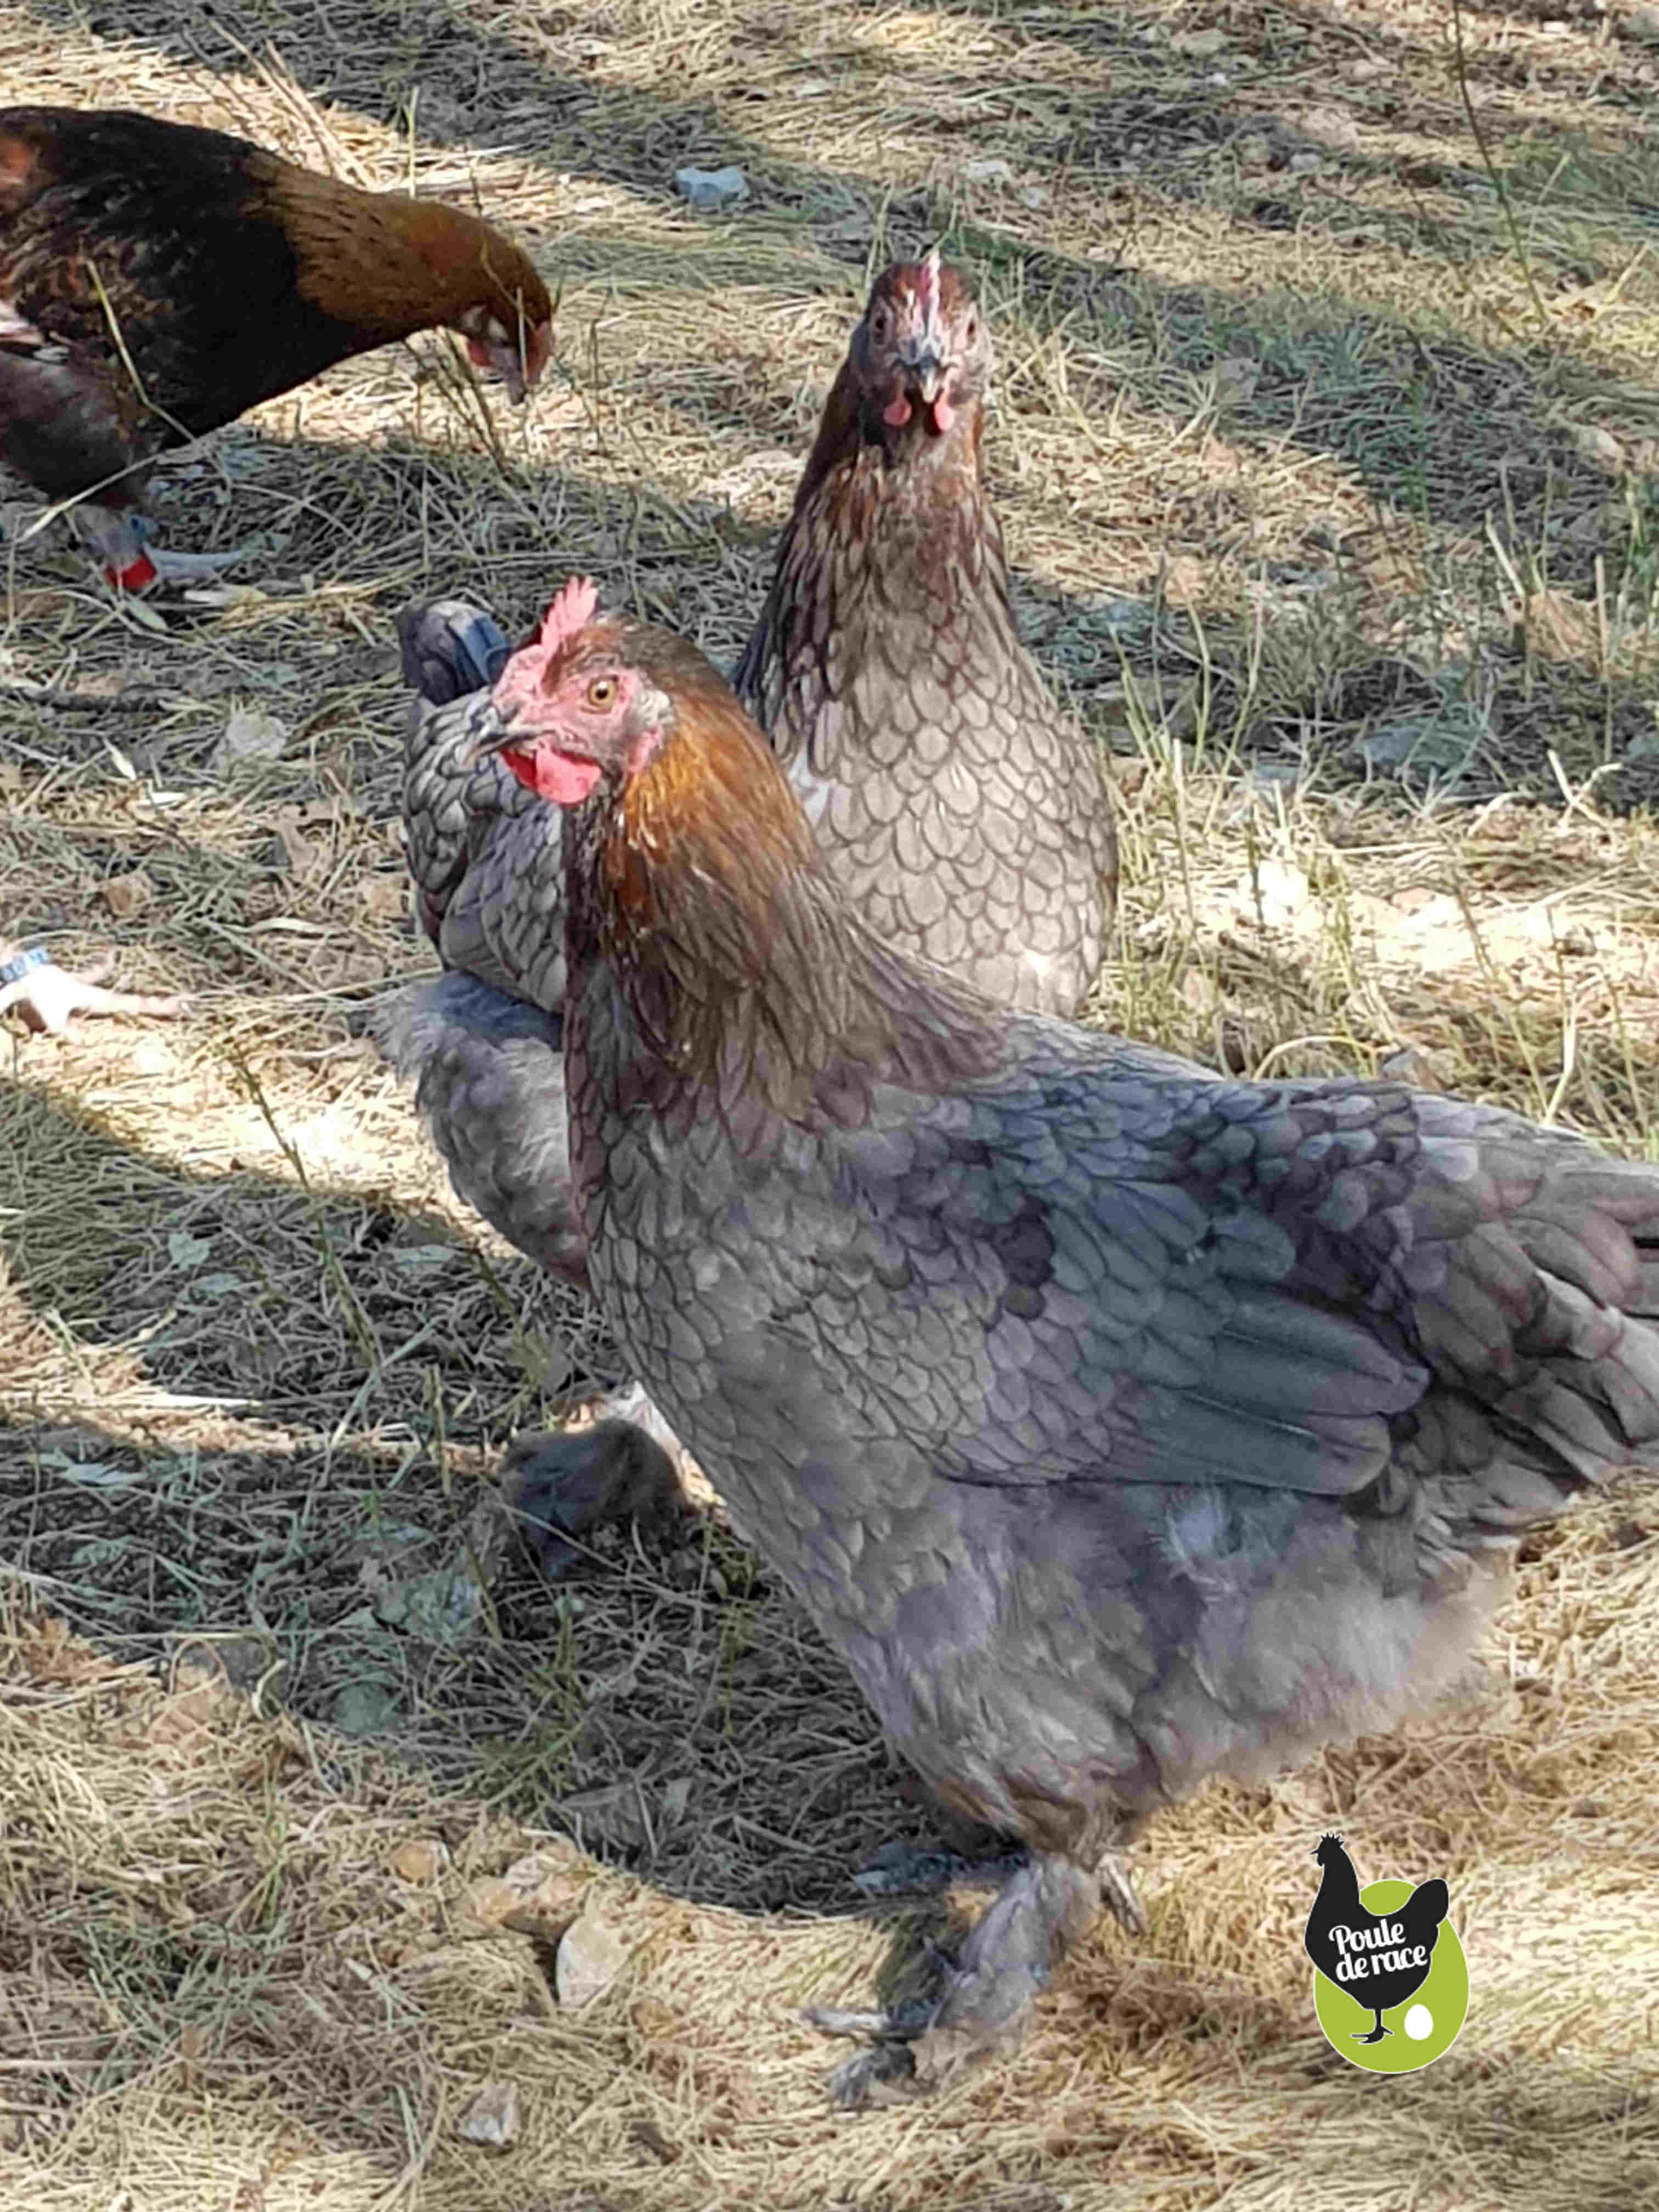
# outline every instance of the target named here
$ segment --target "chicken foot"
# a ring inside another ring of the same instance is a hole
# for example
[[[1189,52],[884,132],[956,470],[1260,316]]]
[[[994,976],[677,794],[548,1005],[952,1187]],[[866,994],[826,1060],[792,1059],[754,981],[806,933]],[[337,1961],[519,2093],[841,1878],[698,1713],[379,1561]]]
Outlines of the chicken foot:
[[[111,508],[89,501],[71,511],[76,529],[98,558],[106,581],[129,593],[140,592],[157,582],[184,585],[212,580],[246,557],[250,549],[240,546],[210,554],[188,554],[168,551],[154,544],[145,518],[130,510]]]
[[[872,2038],[873,2046],[837,2069],[829,2086],[835,2101],[851,2107],[872,2096],[918,2095],[944,2085],[968,2066],[1017,2048],[1028,2027],[1033,2004],[1069,1945],[1088,1927],[1101,1899],[1097,1875],[1055,1855],[1035,1855],[1014,1873],[968,1936],[956,1964],[945,1966],[944,1988],[934,2000],[907,2002],[890,2012],[863,2013],[824,2007],[808,2009],[807,2021],[826,2033]]]
[[[672,1431],[638,1384],[602,1400],[594,1425],[577,1430],[526,1432],[514,1439],[502,1470],[502,1494],[547,1578],[557,1579],[579,1562],[582,1547],[570,1540],[621,1520],[653,1522],[685,1500],[678,1468],[685,1457]]]

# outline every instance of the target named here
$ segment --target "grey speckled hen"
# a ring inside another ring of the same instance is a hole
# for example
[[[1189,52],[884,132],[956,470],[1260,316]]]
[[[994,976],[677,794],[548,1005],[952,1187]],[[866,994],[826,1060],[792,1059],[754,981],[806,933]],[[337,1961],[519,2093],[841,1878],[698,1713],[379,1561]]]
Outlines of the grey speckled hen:
[[[570,1188],[562,1019],[564,985],[562,830],[557,811],[518,783],[493,750],[503,725],[489,690],[507,659],[507,642],[488,615],[453,599],[410,609],[399,622],[403,667],[413,695],[405,754],[404,829],[417,914],[447,971],[441,978],[396,994],[377,1012],[379,1042],[400,1073],[416,1084],[416,1102],[460,1195],[513,1244],[555,1275],[586,1281],[585,1241]]]
[[[933,258],[890,268],[878,281],[824,410],[765,609],[738,673],[811,811],[821,846],[872,927],[1009,1000],[1069,1012],[1094,978],[1115,891],[1115,846],[1097,752],[1057,708],[1014,633],[1000,533],[981,483],[980,452],[992,353],[981,317],[959,274]],[[422,921],[448,973],[383,1010],[379,1027],[388,1054],[409,1079],[459,1192],[518,1248],[559,1273],[580,1279],[580,1240],[566,1181],[559,1018],[563,990],[561,834],[556,809],[517,785],[482,744],[504,730],[493,686],[507,650],[490,617],[459,600],[410,609],[400,623],[404,674],[413,693],[403,816]]]
[[[878,280],[829,399],[795,500],[766,607],[734,678],[734,689],[772,740],[838,878],[872,930],[1010,1004],[1071,1013],[1094,978],[1116,892],[1116,852],[1097,752],[1059,709],[1015,632],[1001,534],[982,480],[981,447],[992,367],[990,332],[961,275],[934,255],[888,269]]]
[[[926,2015],[866,2023],[925,2081],[1014,2039],[1064,1943],[1093,1910],[1097,1862],[1134,1825],[1216,1772],[1258,1777],[1354,1730],[1382,1729],[1449,1680],[1498,1593],[1516,1535],[1659,1435],[1659,1173],[1497,1110],[1371,1081],[1243,1083],[1055,1019],[1006,1012],[879,940],[848,905],[758,734],[684,643],[642,625],[596,619],[580,594],[515,662],[512,770],[567,806],[567,1060],[574,1157],[594,1285],[637,1372],[757,1546],[845,1657],[893,1741],[945,1800],[1024,1838],[1033,1857],[1008,1881]]]

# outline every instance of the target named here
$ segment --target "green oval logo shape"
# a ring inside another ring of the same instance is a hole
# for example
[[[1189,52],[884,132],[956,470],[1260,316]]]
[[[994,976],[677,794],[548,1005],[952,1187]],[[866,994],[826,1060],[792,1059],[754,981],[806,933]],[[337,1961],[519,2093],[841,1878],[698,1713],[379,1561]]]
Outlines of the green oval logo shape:
[[[1428,1973],[1406,2002],[1381,2015],[1382,2039],[1370,2042],[1364,2039],[1375,2034],[1379,2015],[1316,1966],[1313,1975],[1316,2008],[1322,2030],[1334,2050],[1357,2067],[1371,2073],[1399,2075],[1423,2069],[1449,2051],[1463,2026],[1469,2002],[1469,1972],[1462,1944],[1449,1922],[1442,1921],[1434,1942]],[[1387,1878],[1369,1883],[1358,1894],[1367,1912],[1384,1917],[1406,1905],[1414,1894],[1413,1884]]]

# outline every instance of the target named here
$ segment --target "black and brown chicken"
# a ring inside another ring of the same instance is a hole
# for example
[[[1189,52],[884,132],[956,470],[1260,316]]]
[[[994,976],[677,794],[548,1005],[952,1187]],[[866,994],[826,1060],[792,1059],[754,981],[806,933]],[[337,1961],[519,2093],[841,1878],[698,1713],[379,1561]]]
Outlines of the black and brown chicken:
[[[981,446],[993,362],[989,331],[963,277],[934,254],[884,271],[854,332],[799,485],[768,600],[737,675],[801,795],[830,866],[870,924],[896,946],[932,958],[996,997],[1055,1013],[1072,1012],[1095,976],[1116,891],[1116,848],[1097,750],[1058,708],[1017,635],[1000,532],[982,479]],[[569,1188],[560,1041],[563,988],[561,830],[556,811],[523,789],[483,746],[516,703],[494,685],[507,647],[489,617],[460,601],[411,609],[401,623],[404,672],[413,693],[404,820],[418,910],[447,972],[392,1009],[384,1035],[463,1196],[511,1243],[558,1275],[580,1279],[583,1237]],[[576,1510],[562,1466],[569,1447],[551,1437],[526,1465],[532,1514],[570,1528]]]
[[[550,353],[551,306],[545,284],[521,249],[471,212],[401,195],[364,191],[289,162],[240,137],[126,111],[27,106],[0,110],[0,460],[53,501],[76,501],[71,515],[112,580],[128,590],[198,574],[218,557],[166,554],[149,543],[141,505],[149,463],[163,453],[310,380],[331,365],[430,327],[450,327],[518,398],[536,380]]]
[[[1096,1911],[1101,1856],[1214,1773],[1260,1778],[1356,1731],[1383,1729],[1451,1680],[1505,1582],[1517,1536],[1659,1437],[1659,1172],[1498,1109],[1370,1079],[1245,1082],[1056,1018],[1006,1009],[872,933],[839,883],[771,750],[721,681],[683,641],[644,623],[599,617],[592,592],[572,586],[499,680],[513,714],[502,760],[539,797],[565,809],[566,1051],[573,1164],[593,1286],[635,1370],[752,1540],[842,1655],[894,1743],[951,1807],[1024,1839],[1030,1855],[971,1933],[935,2001],[900,2016],[833,2017],[875,2038],[845,2086],[906,2073],[926,2083],[1017,2040],[1060,1954]]]

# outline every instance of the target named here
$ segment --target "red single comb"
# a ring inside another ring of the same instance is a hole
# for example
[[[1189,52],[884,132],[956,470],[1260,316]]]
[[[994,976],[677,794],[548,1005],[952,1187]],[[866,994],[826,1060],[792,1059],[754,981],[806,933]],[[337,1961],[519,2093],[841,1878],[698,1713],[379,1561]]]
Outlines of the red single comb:
[[[496,708],[505,714],[531,702],[541,691],[547,666],[564,646],[581,632],[593,618],[598,610],[598,590],[590,577],[570,577],[551,600],[536,638],[517,650],[508,659],[493,687],[492,696]]]

